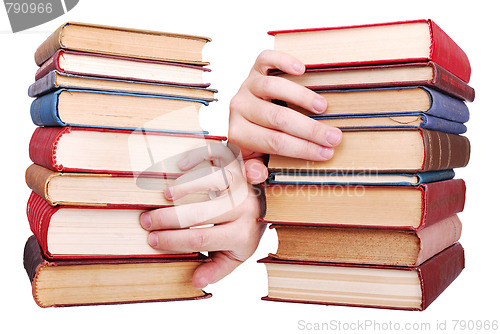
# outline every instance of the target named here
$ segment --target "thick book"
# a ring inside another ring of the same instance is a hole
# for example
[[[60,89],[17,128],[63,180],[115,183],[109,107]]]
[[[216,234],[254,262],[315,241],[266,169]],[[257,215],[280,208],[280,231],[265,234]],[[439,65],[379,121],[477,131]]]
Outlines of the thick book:
[[[35,164],[33,164],[27,168],[25,176],[27,185],[37,194],[45,199],[50,205],[91,206],[122,207],[132,207],[153,208],[201,202],[211,200],[208,192],[197,192],[189,194],[180,199],[172,201],[166,199],[164,191],[175,179],[171,178],[147,175],[135,177],[130,175],[116,174],[84,173],[70,173],[56,172]]]
[[[441,171],[435,171],[416,173],[380,173],[376,172],[370,173],[359,173],[317,172],[313,173],[307,172],[295,172],[291,171],[285,172],[274,172],[270,173],[267,182],[270,184],[276,184],[319,185],[357,185],[402,186],[416,186],[425,183],[437,182],[454,178],[455,174],[454,170],[443,170]]]
[[[30,110],[32,120],[35,125],[42,126],[77,126],[133,130],[142,129],[150,131],[157,131],[206,134],[199,121],[199,113],[208,103],[201,100],[129,93],[88,90],[61,89],[42,96],[32,102]]]
[[[105,55],[63,50],[59,50],[38,68],[35,74],[35,80],[39,80],[54,70],[71,74],[132,80],[159,83],[164,83],[202,87],[208,87],[210,84],[204,81],[203,73],[210,71],[208,68],[198,66],[153,60],[137,59],[125,57]]]
[[[223,137],[204,135],[176,134],[161,132],[153,132],[98,128],[67,127],[39,127],[35,129],[29,144],[29,156],[34,163],[55,171],[105,173],[132,175],[137,177],[149,175],[155,175],[170,178],[179,176],[184,173],[178,166],[179,161],[191,150],[202,148],[212,143],[219,143],[227,138]],[[203,162],[194,168],[209,167],[209,163]]]
[[[126,28],[74,22],[69,22],[62,25],[49,36],[37,49],[34,56],[36,64],[40,66],[60,48],[71,50],[148,59],[205,65],[202,59],[202,49],[211,39],[207,37],[191,35]]]
[[[336,226],[377,227],[418,230],[436,223],[463,210],[465,202],[466,185],[461,178],[423,184],[416,186],[372,186],[352,185],[348,186],[313,184],[300,185],[294,184],[273,184],[265,186],[266,206],[265,221],[276,224],[299,225]]]
[[[215,94],[217,90],[209,88],[203,87],[185,86],[161,83],[99,77],[71,74],[53,70],[29,86],[27,94],[31,97],[38,97],[60,89],[80,89],[99,90],[128,93],[132,93],[190,98],[210,102],[215,101]]]
[[[270,155],[268,166],[272,171],[287,170],[315,171],[319,170],[326,171],[341,171],[358,172],[362,171],[395,172],[415,173],[414,172],[443,170],[464,167],[468,164],[470,156],[470,143],[466,136],[418,128],[394,129],[344,129],[343,134],[343,140],[335,149],[335,153],[330,160],[318,162],[310,161],[277,155]]]
[[[463,248],[458,242],[416,267],[362,265],[334,263],[305,262],[277,260],[268,257],[257,261],[265,264],[268,274],[268,295],[262,300],[328,305],[351,306],[411,310],[424,310],[459,276],[465,265]]]
[[[351,89],[356,88],[379,87],[420,86],[424,86],[429,87],[460,99],[472,102],[475,97],[475,90],[465,82],[440,66],[433,62],[412,62],[410,63],[342,67],[308,68],[303,75],[299,76],[287,74],[277,70],[270,72],[270,74],[277,75],[314,90],[341,89]]]
[[[148,232],[141,227],[139,217],[146,209],[135,207],[110,208],[106,207],[52,206],[43,198],[32,192],[27,204],[27,215],[31,231],[36,237],[46,258],[62,259],[111,258],[130,258],[196,256],[196,253],[184,254],[157,250],[148,245]]]
[[[190,300],[208,298],[212,295],[201,290],[194,288],[192,284],[192,276],[196,268],[208,259],[201,255],[195,258],[144,259],[124,260],[117,259],[85,260],[56,260],[46,259],[41,252],[35,236],[31,236],[25,244],[23,263],[32,287],[33,298],[39,307],[54,307],[151,302],[156,302]]]
[[[469,61],[464,51],[432,20],[416,20],[410,21],[338,27],[270,31],[269,34],[275,37],[274,49],[290,54],[300,60],[309,67],[316,67],[396,63],[416,61],[432,61],[438,64],[464,81],[469,82],[471,70]]]
[[[278,247],[276,253],[270,255],[271,257],[284,260],[344,263],[405,266],[418,266],[436,254],[458,241],[461,235],[462,225],[456,214],[417,231],[411,230],[366,228],[348,227],[331,227],[308,225],[301,226],[274,224],[269,227],[276,230],[278,239]]]

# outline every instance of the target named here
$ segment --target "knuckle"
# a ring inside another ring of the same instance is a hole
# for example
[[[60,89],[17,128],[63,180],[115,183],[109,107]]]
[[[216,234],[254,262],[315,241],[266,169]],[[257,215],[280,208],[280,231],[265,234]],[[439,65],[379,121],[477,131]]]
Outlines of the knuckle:
[[[267,50],[263,50],[258,56],[256,60],[256,64],[260,64],[267,63],[269,59],[272,54],[273,51],[271,50],[265,49]]]
[[[269,153],[274,154],[279,154],[282,150],[284,146],[285,136],[283,133],[279,132],[273,132],[268,139],[267,143],[269,148]]]
[[[203,230],[199,229],[192,229],[190,230],[192,233],[190,239],[189,237],[189,242],[191,249],[198,251],[202,251],[205,250],[207,242],[207,238]]]
[[[283,130],[283,129],[287,128],[288,123],[288,119],[285,112],[282,108],[278,107],[273,107],[268,114],[268,120],[271,127],[277,129]]]

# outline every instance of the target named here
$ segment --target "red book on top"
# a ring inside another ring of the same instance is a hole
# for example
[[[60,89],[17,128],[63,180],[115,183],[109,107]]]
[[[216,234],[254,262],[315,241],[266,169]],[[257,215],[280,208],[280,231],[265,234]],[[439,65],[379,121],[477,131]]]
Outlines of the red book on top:
[[[269,34],[275,36],[275,49],[289,54],[304,62],[307,67],[350,66],[373,64],[384,64],[423,61],[433,61],[461,79],[465,82],[469,83],[471,72],[470,63],[464,51],[432,20],[416,20],[408,21],[337,27],[269,31]]]
[[[198,256],[197,253],[184,254],[160,251],[150,247],[147,241],[148,232],[141,227],[139,217],[145,208],[137,207],[101,207],[79,206],[52,206],[43,198],[32,192],[27,204],[27,216],[31,230],[36,237],[45,257],[51,259],[88,259],[111,258],[141,258]]]

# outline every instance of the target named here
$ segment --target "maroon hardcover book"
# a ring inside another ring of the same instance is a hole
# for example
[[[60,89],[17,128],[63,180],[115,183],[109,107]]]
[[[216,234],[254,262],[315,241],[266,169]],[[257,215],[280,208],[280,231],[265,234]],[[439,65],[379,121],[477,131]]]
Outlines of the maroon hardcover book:
[[[40,66],[36,72],[35,76],[35,80],[41,79],[50,72],[54,70],[65,73],[77,75],[82,75],[118,79],[132,80],[158,83],[182,85],[200,87],[209,87],[209,83],[203,82],[202,73],[211,71],[207,67],[147,59],[130,58],[126,57],[101,54],[97,54],[75,51],[69,51],[60,49]],[[118,66],[118,70],[112,70],[110,60]],[[138,70],[130,69],[137,65],[145,65]],[[92,63],[93,67],[87,65]]]
[[[456,243],[417,267],[381,266],[318,262],[305,262],[278,260],[268,257],[257,262],[266,264],[270,276],[269,293],[263,300],[299,303],[380,308],[408,310],[424,310],[459,276],[465,265],[463,248],[460,243]],[[336,273],[341,276],[343,269],[347,269],[350,278],[345,285]],[[315,282],[321,278],[321,288]],[[358,278],[359,283],[354,285],[354,277]],[[369,281],[372,276],[381,280]],[[295,266],[305,268],[301,270],[294,270]],[[390,275],[384,273],[393,272],[396,274]],[[295,291],[300,284],[300,291]],[[318,270],[307,270],[314,267]],[[357,286],[351,290],[350,286]]]
[[[278,70],[270,71],[271,75],[283,76],[292,81],[302,84],[307,87],[314,90],[352,89],[359,88],[396,87],[401,86],[426,86],[435,89],[459,99],[471,102],[475,100],[475,90],[464,81],[434,62],[430,61],[428,62],[416,62],[397,64],[355,66],[345,67],[308,68],[303,76],[294,76],[286,74]],[[403,74],[408,71],[409,75]]]
[[[34,235],[27,239],[24,251],[23,264],[30,280],[35,301],[40,307],[52,307],[133,303],[190,300],[209,298],[211,294],[193,287],[191,281],[192,274],[198,265],[210,260],[202,254],[195,258],[143,259],[126,260],[122,259],[90,260],[49,260],[43,257],[40,247]]]

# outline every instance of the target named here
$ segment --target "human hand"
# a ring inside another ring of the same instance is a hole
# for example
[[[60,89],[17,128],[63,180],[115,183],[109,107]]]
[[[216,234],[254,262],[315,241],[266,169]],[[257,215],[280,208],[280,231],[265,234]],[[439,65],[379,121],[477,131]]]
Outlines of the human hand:
[[[179,177],[165,192],[166,198],[175,202],[187,195],[197,192],[208,192],[212,200],[152,210],[141,215],[141,226],[149,232],[148,242],[153,248],[166,251],[189,252],[209,251],[210,261],[198,267],[193,276],[193,285],[198,288],[204,288],[207,284],[217,282],[231,272],[253,254],[265,229],[265,224],[256,221],[260,213],[258,195],[246,180],[244,166],[231,150],[223,144],[210,144],[209,146],[191,151],[179,162],[179,169],[186,171],[198,165],[203,161],[211,161],[215,168],[193,170]],[[208,224],[213,224],[213,226],[189,228]]]
[[[229,128],[229,142],[234,144],[241,148],[248,180],[251,184],[257,184],[266,180],[268,173],[263,161],[264,154],[275,154],[315,161],[324,161],[332,158],[334,151],[333,147],[337,146],[342,140],[342,134],[339,129],[323,124],[289,108],[275,104],[272,100],[277,99],[296,105],[316,114],[323,113],[327,107],[326,99],[320,95],[300,85],[279,77],[268,75],[268,70],[277,69],[293,75],[302,75],[305,71],[305,66],[298,60],[282,52],[266,50],[259,55],[249,75],[231,101],[230,105]]]

